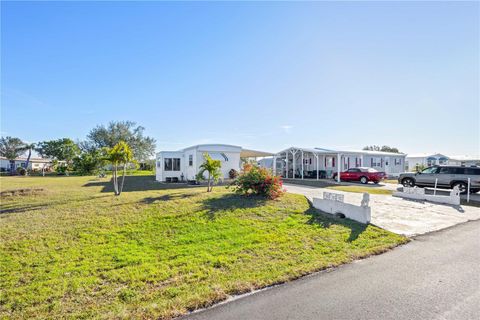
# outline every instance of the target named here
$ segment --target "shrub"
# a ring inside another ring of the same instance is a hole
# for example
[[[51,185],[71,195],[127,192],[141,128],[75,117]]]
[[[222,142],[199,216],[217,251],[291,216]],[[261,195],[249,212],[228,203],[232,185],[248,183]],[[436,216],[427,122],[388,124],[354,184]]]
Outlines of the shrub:
[[[26,169],[22,167],[19,167],[16,169],[17,173],[18,174],[22,176],[26,176],[27,172],[27,170]]]
[[[100,167],[104,165],[103,157],[102,153],[98,150],[92,150],[94,151],[83,152],[73,160],[73,168],[78,174],[83,175],[90,175],[98,173]]]
[[[232,168],[229,172],[228,175],[229,173],[229,178],[232,179],[232,180],[237,178],[238,176],[238,171]]]
[[[269,199],[276,199],[283,195],[285,192],[281,178],[272,174],[268,169],[259,167],[259,166],[252,164],[245,164],[242,171],[233,183],[235,192],[246,195],[256,195],[265,197]]]

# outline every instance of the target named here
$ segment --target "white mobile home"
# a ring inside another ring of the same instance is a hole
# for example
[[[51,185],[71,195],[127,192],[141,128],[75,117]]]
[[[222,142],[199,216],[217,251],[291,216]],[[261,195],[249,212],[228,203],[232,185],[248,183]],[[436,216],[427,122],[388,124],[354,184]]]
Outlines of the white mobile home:
[[[298,178],[302,179],[309,178],[317,179],[324,178],[330,178],[335,174],[349,169],[355,167],[371,167],[380,171],[386,172],[388,176],[397,176],[404,171],[406,154],[375,151],[355,150],[337,150],[321,148],[307,148],[291,147],[277,153],[274,157],[273,168],[275,174],[280,175],[286,178]]]
[[[457,155],[459,156],[450,156],[448,163],[449,165],[453,165],[472,166],[480,166],[480,156],[479,156]]]
[[[195,180],[200,166],[203,162],[203,154],[208,153],[213,159],[220,160],[222,164],[221,169],[223,178],[226,179],[229,177],[229,171],[233,169],[240,171],[242,158],[251,158],[264,157],[274,155],[271,153],[244,149],[239,146],[220,144],[205,144],[190,147],[176,151],[162,151],[156,154],[156,180],[162,182],[190,181]]]
[[[10,171],[13,165],[14,170],[21,167],[34,171],[40,171],[44,169],[48,169],[51,168],[52,164],[50,159],[46,159],[35,157],[31,157],[29,163],[28,168],[26,168],[27,160],[27,157],[21,157],[17,158],[12,162],[4,157],[0,157],[0,171],[4,172],[5,171]]]
[[[438,153],[424,153],[420,154],[408,154],[406,157],[406,162],[408,171],[413,171],[420,166],[427,167],[435,165],[440,165],[447,164],[449,160],[448,156]]]

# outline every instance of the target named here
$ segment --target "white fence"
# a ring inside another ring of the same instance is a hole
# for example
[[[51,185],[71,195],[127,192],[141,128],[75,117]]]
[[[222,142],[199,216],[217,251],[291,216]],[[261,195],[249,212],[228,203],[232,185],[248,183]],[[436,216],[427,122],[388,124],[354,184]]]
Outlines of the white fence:
[[[460,192],[458,186],[451,190],[449,195],[440,195],[432,194],[434,195],[425,194],[425,189],[421,188],[413,187],[403,187],[403,191],[397,191],[393,193],[393,196],[398,197],[409,199],[433,202],[454,205],[460,205]]]
[[[371,209],[369,206],[369,194],[364,192],[363,197],[360,206],[347,203],[344,203],[344,195],[340,194],[333,193],[327,192],[323,192],[323,198],[313,198],[313,206],[318,209],[326,213],[332,214],[337,216],[342,215],[347,218],[366,224],[370,222],[371,218]]]

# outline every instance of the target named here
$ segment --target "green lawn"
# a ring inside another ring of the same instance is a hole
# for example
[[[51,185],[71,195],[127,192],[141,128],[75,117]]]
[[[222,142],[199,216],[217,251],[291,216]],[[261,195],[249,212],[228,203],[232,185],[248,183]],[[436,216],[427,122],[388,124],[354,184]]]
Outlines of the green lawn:
[[[359,186],[353,185],[338,185],[334,186],[328,186],[325,188],[336,190],[348,192],[361,193],[378,194],[389,195],[393,194],[393,190],[384,189],[377,187],[361,186],[360,184]]]
[[[229,296],[297,278],[303,275],[373,254],[377,254],[407,241],[404,237],[396,235],[373,226],[364,226],[348,220],[335,220],[318,214],[302,196],[289,194],[276,201],[239,197],[223,187],[214,188],[214,193],[207,194],[204,187],[198,187],[165,189],[150,176],[132,176],[127,179],[124,193],[118,197],[113,196],[108,179],[96,179],[92,177],[0,177],[0,191],[31,188],[36,190],[11,196],[3,195],[1,200],[0,223],[0,318],[168,318],[224,300]]]

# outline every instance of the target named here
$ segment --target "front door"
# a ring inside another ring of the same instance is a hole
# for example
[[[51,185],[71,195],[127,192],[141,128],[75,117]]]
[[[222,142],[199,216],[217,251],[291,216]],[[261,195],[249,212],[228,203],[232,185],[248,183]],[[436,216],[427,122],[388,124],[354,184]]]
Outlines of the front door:
[[[388,176],[391,172],[390,171],[391,162],[390,161],[390,157],[385,157],[385,172]]]

